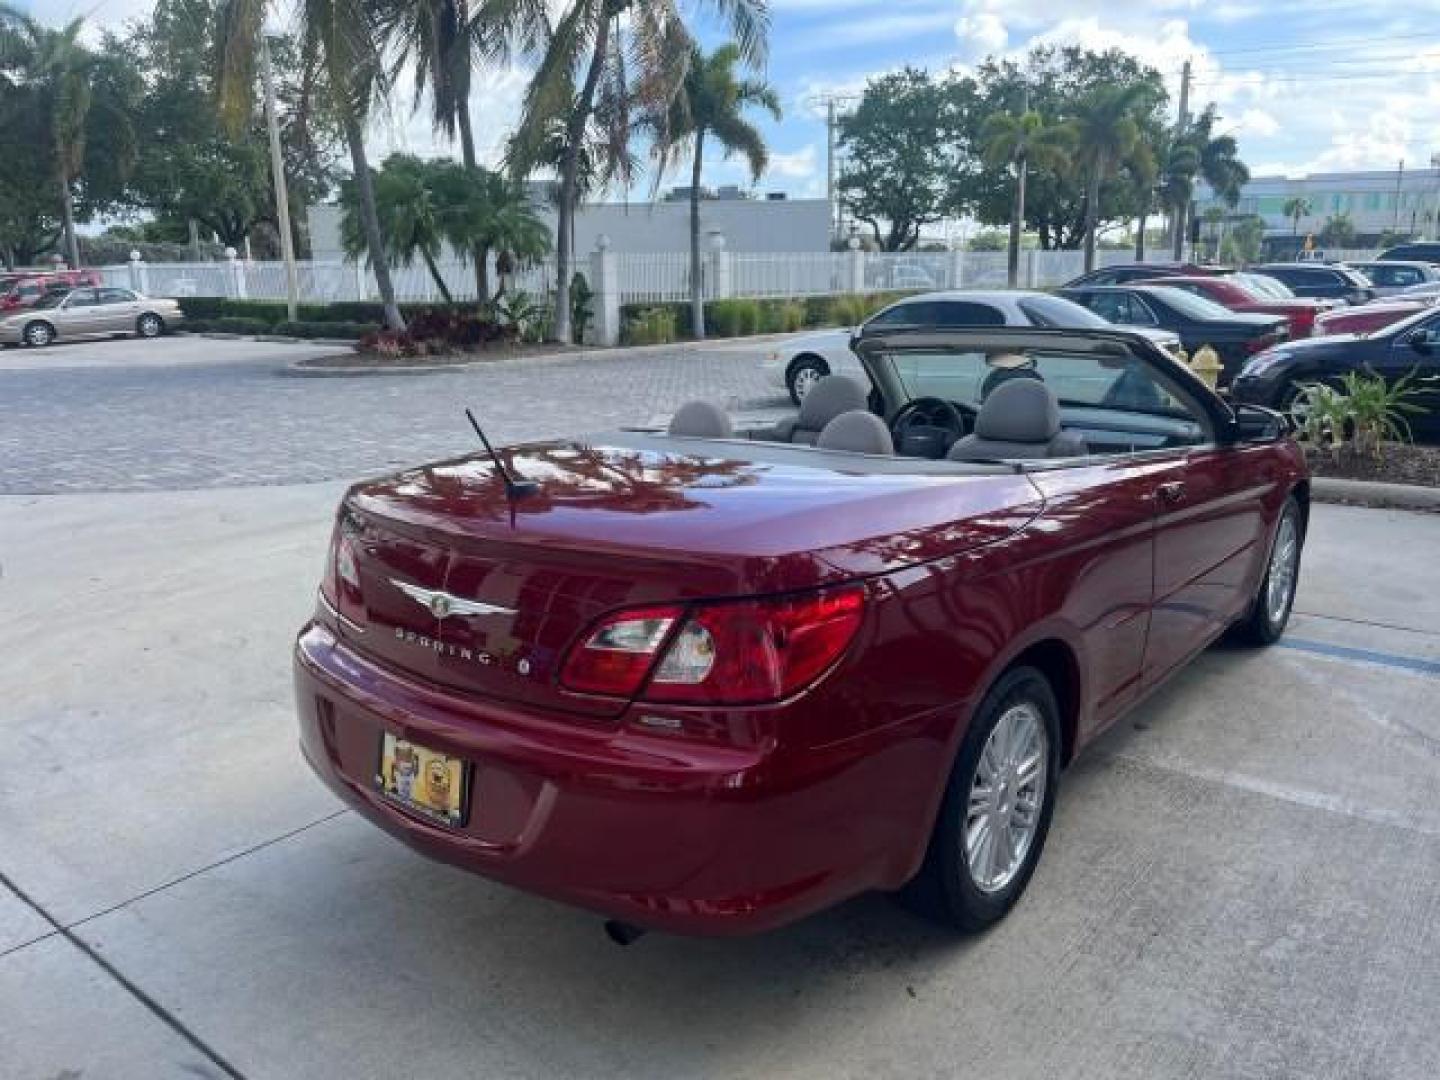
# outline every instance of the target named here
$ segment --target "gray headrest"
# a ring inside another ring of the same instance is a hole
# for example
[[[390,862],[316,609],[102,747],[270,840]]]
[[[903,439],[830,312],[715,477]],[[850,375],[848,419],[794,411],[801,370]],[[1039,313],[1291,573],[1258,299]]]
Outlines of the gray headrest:
[[[797,423],[798,427],[819,430],[840,414],[854,410],[865,410],[867,406],[867,394],[865,388],[853,378],[837,375],[829,375],[818,379],[802,400]]]
[[[818,449],[837,450],[864,453],[889,455],[894,453],[892,435],[885,423],[875,415],[865,410],[853,410],[836,417],[827,423],[820,433],[815,444]]]
[[[977,416],[975,434],[984,439],[1017,442],[1043,443],[1048,441],[1060,430],[1061,420],[1056,396],[1048,386],[1036,379],[1022,378],[1007,381],[998,386],[984,399]]]
[[[685,403],[677,410],[671,419],[668,429],[669,434],[679,436],[725,438],[732,435],[733,429],[730,419],[723,409],[711,402],[699,400]]]

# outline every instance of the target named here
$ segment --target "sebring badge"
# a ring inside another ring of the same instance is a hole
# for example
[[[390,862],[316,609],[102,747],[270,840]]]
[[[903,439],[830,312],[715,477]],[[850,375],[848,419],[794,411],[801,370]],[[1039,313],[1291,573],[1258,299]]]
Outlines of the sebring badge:
[[[428,590],[411,583],[391,578],[390,583],[410,598],[428,610],[438,620],[453,615],[516,615],[516,610],[500,606],[454,596],[441,590]]]

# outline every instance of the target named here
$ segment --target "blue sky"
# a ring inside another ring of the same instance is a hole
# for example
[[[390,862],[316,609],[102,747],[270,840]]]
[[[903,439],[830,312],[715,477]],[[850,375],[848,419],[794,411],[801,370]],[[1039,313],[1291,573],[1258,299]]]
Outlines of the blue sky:
[[[819,99],[826,94],[857,94],[868,77],[910,64],[937,70],[971,64],[987,55],[1019,53],[1038,41],[1126,48],[1165,73],[1174,95],[1182,62],[1189,57],[1195,69],[1194,104],[1216,103],[1257,176],[1393,166],[1403,157],[1410,168],[1424,166],[1440,148],[1440,0],[1293,0],[1287,6],[1253,0],[937,0],[773,0],[767,77],[781,95],[786,117],[778,123],[762,121],[772,148],[772,168],[758,187],[798,196],[824,193],[825,133]],[[487,75],[474,100],[475,125],[483,145],[496,154],[515,115],[526,76],[514,70]],[[113,26],[149,9],[153,0],[23,0],[37,15],[55,21],[80,13],[99,25]],[[412,116],[407,103],[397,105],[375,123],[376,151],[396,148],[424,154],[443,153],[422,116]],[[738,162],[706,161],[707,183],[743,182],[747,179]],[[689,7],[708,46],[718,42],[717,26],[699,5]]]

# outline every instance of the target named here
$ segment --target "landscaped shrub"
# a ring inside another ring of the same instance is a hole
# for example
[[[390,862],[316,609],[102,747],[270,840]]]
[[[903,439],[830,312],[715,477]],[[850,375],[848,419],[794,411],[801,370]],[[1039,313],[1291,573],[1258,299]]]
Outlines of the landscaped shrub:
[[[739,337],[758,333],[760,329],[760,307],[757,301],[750,299],[728,299],[713,301],[707,308],[707,330],[712,330],[717,337]]]
[[[640,345],[663,344],[674,341],[676,337],[676,314],[665,306],[657,306],[638,310],[622,324],[622,339],[628,344]]]
[[[216,332],[249,335],[265,334],[269,332],[272,324],[255,318],[250,318],[229,316],[216,319],[211,323],[211,329]]]
[[[277,323],[269,332],[276,335],[310,339],[360,339],[381,329],[378,323],[320,321],[303,321]]]
[[[865,297],[858,295],[841,295],[831,299],[829,315],[827,322],[832,325],[853,327],[863,322],[871,311]]]
[[[405,332],[376,328],[360,338],[359,346],[362,350],[397,356],[427,356],[479,351],[502,342],[514,340],[513,330],[491,318],[453,308],[436,306],[414,311],[409,315]]]
[[[767,333],[783,333],[801,330],[806,326],[807,312],[806,305],[802,302],[793,300],[767,301],[762,304],[761,313],[761,331]]]

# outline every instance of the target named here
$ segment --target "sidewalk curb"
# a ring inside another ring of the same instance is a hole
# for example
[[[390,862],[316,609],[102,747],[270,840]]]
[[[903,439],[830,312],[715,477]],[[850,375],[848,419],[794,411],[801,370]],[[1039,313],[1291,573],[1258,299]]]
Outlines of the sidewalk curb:
[[[1315,501],[1368,507],[1440,513],[1440,488],[1403,484],[1335,478],[1317,476],[1312,478],[1312,495]]]
[[[572,360],[603,362],[607,360],[633,358],[637,356],[663,355],[681,358],[701,354],[715,347],[731,347],[751,344],[762,346],[778,340],[816,331],[803,331],[792,334],[759,335],[735,338],[712,338],[702,342],[689,341],[643,346],[584,347],[576,350],[492,359],[480,359],[459,363],[379,367],[372,365],[314,365],[311,358],[300,358],[289,362],[282,374],[299,377],[320,378],[410,375],[428,375],[513,364],[528,364]]]

